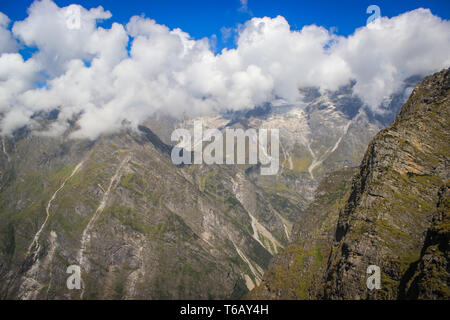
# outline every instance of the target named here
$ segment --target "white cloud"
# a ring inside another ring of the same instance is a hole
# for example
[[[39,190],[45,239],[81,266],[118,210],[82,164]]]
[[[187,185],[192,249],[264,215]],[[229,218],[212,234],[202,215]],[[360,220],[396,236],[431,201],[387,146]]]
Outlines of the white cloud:
[[[66,70],[66,63],[72,59],[83,59],[90,60],[100,49],[100,47],[93,38],[98,31],[96,24],[96,20],[107,19],[111,17],[110,11],[104,11],[102,7],[87,10],[78,5],[73,5],[63,8],[59,8],[55,3],[50,0],[34,1],[28,10],[28,17],[23,21],[15,22],[12,29],[15,36],[29,47],[35,47],[39,50],[33,57],[42,64],[46,72],[53,76],[59,75]],[[80,15],[80,29],[69,28],[68,21],[69,15],[74,7],[79,9]]]
[[[334,54],[342,59],[350,68],[352,75],[357,81],[354,92],[363,98],[366,103],[375,108],[387,97],[399,89],[404,79],[414,75],[425,75],[450,66],[450,22],[432,15],[428,9],[418,9],[390,19],[384,17],[378,20],[379,25],[375,28],[360,28],[351,36],[338,44]]]
[[[3,53],[0,57],[0,113],[5,113],[17,106],[17,109],[22,109],[24,106],[19,103],[18,101],[22,94],[28,90],[33,89],[36,81],[39,79],[39,65],[32,59],[24,61],[21,55],[17,53]]]
[[[384,17],[376,29],[361,28],[349,37],[340,37],[319,26],[305,26],[301,31],[293,31],[284,17],[251,19],[239,29],[236,49],[226,49],[215,55],[208,39],[194,40],[180,29],[171,30],[151,19],[134,15],[125,27],[115,22],[109,30],[96,26],[96,20],[112,17],[110,13],[101,7],[89,10],[79,7],[81,15],[80,29],[66,29],[66,13],[70,7],[60,8],[48,0],[33,3],[28,18],[13,25],[13,34],[28,46],[35,46],[39,50],[25,62],[19,54],[1,54],[0,59],[0,112],[5,115],[0,125],[3,135],[30,121],[30,115],[39,110],[61,109],[58,119],[46,134],[60,134],[67,126],[67,120],[81,113],[78,123],[81,129],[72,136],[94,138],[101,134],[119,130],[125,121],[134,127],[155,112],[165,112],[176,116],[187,112],[191,115],[210,114],[227,110],[236,110],[253,107],[280,97],[288,101],[300,100],[298,87],[317,86],[323,89],[335,89],[355,78],[355,91],[375,111],[380,102],[400,87],[402,81],[412,75],[429,73],[450,66],[450,23],[432,15],[429,10],[420,9],[389,19]],[[36,88],[34,84],[43,70],[48,78],[44,87]],[[132,40],[129,53],[127,49],[128,40]]]
[[[0,54],[5,53],[11,53],[16,52],[18,48],[18,44],[16,40],[14,39],[11,33],[8,29],[9,23],[10,25],[10,20],[6,15],[1,12],[0,13]]]

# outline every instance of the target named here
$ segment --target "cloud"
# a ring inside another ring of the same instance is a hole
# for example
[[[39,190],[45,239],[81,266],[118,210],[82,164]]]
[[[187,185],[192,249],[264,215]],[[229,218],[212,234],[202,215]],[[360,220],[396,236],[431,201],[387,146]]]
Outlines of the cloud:
[[[349,37],[339,36],[320,26],[305,26],[300,30],[292,30],[284,17],[252,18],[238,29],[236,49],[225,49],[216,55],[208,38],[196,40],[180,29],[171,29],[151,19],[140,16],[133,16],[125,26],[114,22],[109,30],[97,26],[97,20],[110,18],[112,14],[100,7],[88,10],[76,5],[61,8],[49,0],[32,3],[26,20],[13,23],[13,35],[25,45],[38,48],[31,58],[25,61],[19,53],[2,53],[0,57],[0,112],[3,116],[0,124],[1,134],[9,134],[15,129],[28,123],[37,129],[39,124],[32,120],[32,115],[40,111],[60,110],[57,120],[41,134],[60,135],[68,126],[68,120],[77,116],[79,129],[72,136],[78,138],[95,138],[100,135],[118,130],[125,124],[134,127],[156,112],[162,112],[177,116],[186,113],[193,116],[254,107],[279,98],[292,102],[302,99],[298,87],[316,86],[323,90],[334,90],[352,80],[357,81],[354,90],[368,106],[377,111],[382,100],[400,88],[403,80],[415,74],[425,75],[450,65],[450,23],[433,15],[429,10],[419,9],[391,18],[382,18],[377,29],[362,27]],[[67,28],[67,12],[73,12],[75,7],[80,13],[80,28]],[[7,20],[0,14],[0,25],[6,32]]]
[[[19,101],[21,96],[26,92],[35,88],[35,82],[39,80],[39,75],[40,67],[35,61],[31,59],[24,61],[21,55],[17,53],[3,53],[0,57],[0,113],[7,113],[14,110],[23,110],[26,114],[28,108]],[[4,126],[3,124],[2,129],[5,130]]]
[[[102,28],[96,28],[96,21],[111,18],[111,13],[100,7],[88,10],[78,5],[71,5],[60,9],[55,3],[49,0],[42,1],[35,1],[28,10],[28,17],[23,21],[15,22],[12,29],[14,35],[28,47],[36,47],[38,50],[33,58],[41,64],[46,72],[53,76],[61,75],[66,69],[66,64],[73,59],[90,59],[96,55],[101,48],[96,41],[96,37]],[[80,14],[80,23],[79,28],[70,28],[70,14]]]
[[[8,29],[9,23],[10,25],[10,20],[6,15],[1,12],[0,13],[0,54],[5,53],[10,53],[15,52],[17,51],[19,47],[17,42],[13,37],[11,33]]]
[[[351,36],[338,44],[333,53],[342,59],[350,68],[352,75],[357,81],[354,92],[375,110],[382,101],[393,93],[400,89],[403,80],[414,75],[425,75],[450,66],[450,22],[435,16],[427,9],[418,9],[389,19],[385,17],[377,19],[378,28],[360,28]]]

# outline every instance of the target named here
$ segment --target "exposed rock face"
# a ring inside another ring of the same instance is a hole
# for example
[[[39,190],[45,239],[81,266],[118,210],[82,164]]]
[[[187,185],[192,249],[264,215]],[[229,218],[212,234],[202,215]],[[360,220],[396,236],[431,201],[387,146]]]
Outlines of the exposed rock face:
[[[283,250],[282,254],[276,255],[264,275],[263,283],[252,291],[247,297],[254,299],[315,299],[321,297],[324,284],[327,265],[327,258],[330,252],[330,244],[333,242],[340,210],[344,207],[344,197],[350,191],[352,177],[356,172],[357,168],[346,168],[326,175],[322,180],[315,193],[315,200],[294,225],[292,242]]]
[[[445,70],[427,78],[416,87],[393,124],[378,134],[369,145],[358,172],[354,177],[349,194],[344,198],[345,204],[334,227],[329,227],[328,231],[336,229],[333,239],[325,240],[324,251],[329,253],[321,260],[316,253],[308,251],[311,245],[324,240],[322,223],[312,227],[312,236],[306,242],[302,242],[302,218],[297,225],[297,241],[288,247],[284,253],[274,261],[262,284],[251,293],[249,297],[293,298],[364,299],[431,298],[448,298],[449,293],[448,246],[449,239],[448,210],[448,190],[450,147],[450,70]],[[369,290],[366,285],[368,265],[378,265],[381,269],[381,290]],[[336,209],[328,208],[325,216],[331,223],[336,216]],[[294,274],[306,278],[299,280],[286,277],[287,270],[298,269]],[[299,256],[290,252],[303,252]],[[322,200],[319,195],[315,203]],[[284,271],[277,275],[279,269]]]
[[[16,149],[9,150],[10,162],[5,159],[2,177],[0,227],[1,225],[0,290],[2,298],[39,299],[121,298],[132,299],[190,298],[199,299],[240,297],[259,282],[272,254],[281,249],[287,242],[284,222],[264,198],[261,190],[246,178],[244,171],[236,167],[201,166],[179,167],[173,165],[165,145],[146,129],[142,128],[141,133],[126,132],[102,138],[91,144],[72,141],[65,145],[63,140],[28,136],[9,143]],[[83,290],[68,290],[66,285],[68,265],[80,265],[82,273]],[[234,189],[234,183],[245,186],[244,190]]]
[[[260,176],[258,166],[198,165],[175,166],[170,159],[170,132],[185,123],[159,115],[147,120],[136,130],[125,130],[90,141],[70,140],[67,135],[77,126],[74,118],[70,131],[59,138],[42,136],[26,128],[16,131],[13,137],[3,137],[0,153],[0,297],[11,299],[137,299],[179,299],[240,298],[260,283],[272,257],[283,249],[293,237],[292,226],[311,202],[319,179],[335,169],[359,164],[367,144],[397,109],[384,119],[378,119],[364,109],[360,100],[353,97],[350,86],[335,92],[320,93],[314,89],[305,89],[305,100],[293,105],[282,103],[249,111],[202,118],[205,128],[280,128],[280,172],[273,176]],[[320,207],[308,211],[304,229],[297,227],[295,233],[305,232],[304,238],[313,237],[316,224],[323,227],[323,238],[309,245],[320,261],[329,254],[325,245],[334,234],[338,213],[325,217]],[[330,184],[337,188],[329,206],[337,207],[352,170],[348,169],[330,176]],[[68,290],[66,286],[67,268],[71,265],[80,265],[82,274],[82,290]],[[49,126],[57,114],[37,115],[35,120]],[[321,281],[315,277],[313,282],[318,291]],[[319,192],[327,192],[328,186],[322,186]]]
[[[438,207],[431,226],[427,233],[424,246],[419,261],[411,265],[409,272],[405,276],[401,287],[400,298],[421,299],[450,299],[449,280],[450,267],[449,258],[449,248],[450,230],[449,225],[450,199],[449,186],[448,184],[440,189],[439,194]]]
[[[378,134],[368,148],[355,181],[344,212],[340,216],[335,240],[338,246],[331,256],[325,297],[333,298],[383,298],[394,299],[398,297],[403,277],[411,264],[418,260],[428,229],[437,209],[439,188],[450,178],[448,163],[450,154],[450,71],[446,70],[427,78],[412,92],[411,96],[392,125]],[[365,283],[367,266],[372,264],[377,265],[382,269],[382,289],[378,291],[368,292]]]

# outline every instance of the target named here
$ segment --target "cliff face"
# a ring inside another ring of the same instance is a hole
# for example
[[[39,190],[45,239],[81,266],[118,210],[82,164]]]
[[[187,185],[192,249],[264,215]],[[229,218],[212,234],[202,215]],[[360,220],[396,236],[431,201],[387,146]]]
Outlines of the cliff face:
[[[436,76],[436,82],[419,88],[408,108],[404,107],[400,120],[374,140],[352,185],[350,181],[356,170],[348,168],[327,174],[337,168],[358,163],[369,140],[383,124],[373,119],[348,90],[313,97],[307,109],[302,105],[282,105],[270,111],[239,117],[239,121],[221,117],[202,120],[211,127],[280,128],[280,172],[275,176],[259,176],[257,166],[198,165],[174,166],[171,161],[167,135],[181,124],[159,119],[149,120],[136,130],[124,130],[90,141],[70,140],[67,134],[76,127],[76,119],[62,137],[43,136],[26,128],[16,131],[13,137],[1,137],[0,156],[0,298],[15,299],[181,299],[240,298],[259,283],[272,257],[291,240],[285,255],[278,256],[267,273],[265,283],[252,293],[265,297],[267,287],[272,298],[365,297],[355,288],[364,280],[366,263],[378,264],[390,272],[389,277],[397,282],[385,295],[425,296],[436,293],[427,289],[430,269],[446,273],[446,247],[440,243],[449,237],[445,230],[445,191],[439,199],[437,190],[447,178],[448,140],[448,89],[441,89],[449,75]],[[70,290],[66,287],[67,269],[71,265],[79,265],[82,276],[82,290]],[[53,116],[36,115],[36,120],[50,126]],[[316,193],[316,200],[303,216],[320,179],[325,176]],[[291,227],[300,215],[301,219],[291,233]],[[393,265],[381,265],[385,257]],[[343,278],[349,286],[340,284]]]
[[[450,110],[449,91],[450,87],[449,70],[445,70],[427,78],[415,88],[409,99],[392,125],[378,134],[369,146],[356,177],[344,211],[339,218],[335,242],[336,247],[330,258],[325,297],[334,298],[384,298],[393,299],[401,295],[403,290],[408,290],[405,277],[410,266],[418,260],[424,243],[426,234],[438,209],[439,189],[449,179],[450,173],[448,168],[450,135],[449,114]],[[379,266],[382,271],[382,289],[368,292],[365,284],[367,266],[372,264]]]
[[[450,147],[450,70],[445,70],[426,78],[414,90],[393,124],[379,133],[369,145],[359,169],[353,180],[350,192],[344,198],[345,204],[338,217],[334,236],[326,243],[323,251],[328,252],[324,259],[317,259],[314,252],[308,252],[295,260],[277,257],[261,285],[251,293],[260,297],[293,298],[363,299],[432,298],[448,298],[449,271],[448,266],[448,190]],[[280,289],[284,284],[293,289],[298,279],[284,279],[283,275],[272,277],[277,267],[291,270],[293,265],[301,270],[297,275],[314,274],[315,279],[321,279],[320,284],[316,281],[306,283],[303,294],[289,295],[289,289]],[[368,265],[378,265],[381,270],[381,290],[368,290],[366,285]],[[310,243],[322,239],[321,224],[313,226],[314,231],[306,244],[300,240],[290,245],[298,251],[305,251]],[[327,217],[331,222],[336,214],[336,209],[327,208]],[[301,238],[302,218],[297,224],[297,235]],[[289,256],[291,252],[285,251],[281,257]],[[313,259],[315,263],[304,263]],[[318,196],[316,203],[322,201]]]
[[[294,226],[292,242],[283,250],[282,254],[276,255],[264,275],[263,283],[250,292],[247,297],[253,299],[315,299],[321,297],[327,268],[327,260],[331,249],[330,245],[334,240],[339,212],[343,209],[345,196],[350,190],[352,177],[356,172],[357,168],[345,168],[326,175],[321,181],[315,193],[315,199],[299,219]]]
[[[428,231],[423,249],[422,248],[420,260],[411,265],[409,272],[404,278],[405,285],[400,293],[400,298],[425,299],[432,299],[436,298],[445,299],[449,299],[450,295],[449,288],[449,279],[448,275],[450,271],[449,256],[450,222],[449,214],[450,206],[449,183],[440,189],[439,194],[438,207],[434,216],[432,225]]]

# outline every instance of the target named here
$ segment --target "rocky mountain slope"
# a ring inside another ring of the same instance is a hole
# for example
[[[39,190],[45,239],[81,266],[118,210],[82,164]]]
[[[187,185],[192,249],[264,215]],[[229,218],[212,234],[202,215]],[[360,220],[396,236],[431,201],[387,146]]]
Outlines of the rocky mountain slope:
[[[272,257],[282,250],[292,237],[292,225],[305,211],[312,199],[321,177],[336,169],[359,164],[369,140],[392,118],[403,93],[391,98],[385,118],[376,117],[363,107],[361,101],[352,95],[350,85],[337,92],[319,92],[313,88],[305,89],[304,100],[292,105],[282,102],[252,110],[201,118],[205,128],[280,128],[281,170],[275,176],[260,176],[256,166],[204,165],[174,166],[170,158],[171,143],[170,134],[177,127],[188,127],[193,119],[181,121],[160,114],[148,120],[136,130],[125,129],[117,133],[103,136],[93,141],[68,139],[68,134],[77,127],[75,118],[70,130],[60,137],[48,137],[25,127],[10,137],[3,137],[0,155],[0,297],[10,299],[163,299],[179,299],[240,298],[260,283]],[[66,286],[67,268],[70,264],[80,266],[82,273],[82,290],[68,290]],[[58,114],[57,110],[46,114],[36,114],[35,120],[49,126]]]
[[[294,228],[294,242],[287,247],[283,253],[275,258],[261,285],[252,291],[249,298],[294,299],[387,299],[408,298],[449,299],[449,244],[448,203],[450,144],[450,70],[447,69],[428,77],[415,88],[392,125],[378,133],[369,146],[348,191],[343,181],[349,181],[341,170],[324,179],[323,188],[319,187],[316,199],[309,209],[309,215],[302,216]],[[368,265],[378,265],[381,270],[381,289],[369,290],[366,285]],[[335,175],[342,175],[341,182],[328,183]],[[317,223],[310,224],[311,215],[318,217]],[[321,193],[325,192],[325,200]]]
[[[5,168],[2,172],[2,207],[0,219],[2,228],[1,275],[1,292],[3,298],[35,299],[40,298],[220,298],[239,297],[258,282],[272,254],[277,252],[287,241],[286,228],[282,219],[265,199],[264,194],[235,167],[174,167],[162,141],[148,140],[157,137],[145,131],[140,133],[126,132],[102,138],[92,144],[31,136],[15,141],[13,151],[5,147]],[[83,285],[82,292],[66,289],[66,267],[73,264],[81,266]]]
[[[327,260],[330,250],[330,245],[333,241],[340,210],[344,207],[344,199],[350,190],[352,177],[357,172],[356,168],[345,168],[326,175],[321,181],[315,193],[315,199],[294,225],[292,241],[281,253],[273,258],[269,268],[264,275],[263,283],[251,292],[247,297],[255,299],[312,299],[319,298],[318,293],[322,291],[327,264]]]

